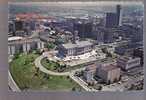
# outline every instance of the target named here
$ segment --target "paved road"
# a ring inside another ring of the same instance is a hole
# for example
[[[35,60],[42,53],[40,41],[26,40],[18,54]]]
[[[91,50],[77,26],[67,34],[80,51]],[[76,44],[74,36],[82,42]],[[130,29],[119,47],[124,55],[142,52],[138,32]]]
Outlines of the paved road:
[[[8,70],[8,83],[9,87],[13,90],[11,91],[17,92],[21,92],[21,91],[13,79],[10,72]]]
[[[12,77],[10,72],[9,71],[8,69],[8,84],[11,90],[15,92],[20,92],[21,91],[13,79],[13,77]],[[12,60],[13,58],[13,56],[9,56],[8,60],[9,64]]]

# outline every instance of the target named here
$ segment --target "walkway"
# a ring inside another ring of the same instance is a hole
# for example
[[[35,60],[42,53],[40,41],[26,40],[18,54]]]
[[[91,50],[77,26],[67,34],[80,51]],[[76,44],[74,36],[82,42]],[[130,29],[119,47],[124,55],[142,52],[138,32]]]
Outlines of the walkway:
[[[8,70],[8,83],[9,87],[13,90],[11,91],[17,92],[21,92],[21,91],[13,79],[10,72]]]

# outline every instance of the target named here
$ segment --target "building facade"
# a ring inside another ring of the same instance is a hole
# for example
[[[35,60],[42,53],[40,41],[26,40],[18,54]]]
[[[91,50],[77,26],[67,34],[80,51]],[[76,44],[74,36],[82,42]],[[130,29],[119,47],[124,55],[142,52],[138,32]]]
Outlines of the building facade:
[[[119,68],[115,65],[111,64],[107,65],[103,65],[103,64],[99,66],[97,72],[97,76],[101,78],[102,79],[104,79],[102,80],[108,84],[114,83],[115,82],[119,80],[120,78],[120,68]]]
[[[98,67],[94,64],[87,66],[83,74],[84,79],[88,82],[86,83],[92,83],[94,79],[93,79],[95,75],[97,68]]]
[[[63,55],[64,57],[69,56],[75,56],[84,54],[90,52],[94,49],[94,44],[88,41],[79,41],[75,43],[69,43],[60,45],[59,48],[59,54]]]
[[[116,7],[116,12],[111,12],[106,14],[106,26],[105,24],[106,28],[114,28],[122,25],[122,16],[121,7],[122,6],[118,5]]]
[[[9,55],[13,55],[17,53],[24,52],[28,52],[32,50],[40,49],[44,48],[44,43],[38,39],[34,38],[35,39],[31,38],[25,38],[25,39],[21,37],[10,37],[8,40],[8,53]]]
[[[74,22],[73,29],[73,30],[78,31],[78,34],[80,38],[90,38],[92,33],[93,24],[90,22],[83,22],[85,21],[81,22],[83,21],[79,21],[75,23]]]
[[[126,70],[136,67],[140,66],[140,58],[138,57],[134,58],[130,57],[121,57],[117,59],[117,67],[118,65],[121,69]]]

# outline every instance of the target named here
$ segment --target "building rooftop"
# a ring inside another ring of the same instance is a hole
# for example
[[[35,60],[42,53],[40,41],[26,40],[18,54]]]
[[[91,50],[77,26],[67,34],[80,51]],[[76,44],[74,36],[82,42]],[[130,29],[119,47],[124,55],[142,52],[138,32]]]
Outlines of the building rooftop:
[[[119,68],[115,65],[111,64],[103,66],[100,68],[106,71],[115,70],[113,69],[117,69]]]
[[[97,67],[97,65],[95,64],[91,64],[93,65],[90,65],[86,67],[86,71],[96,71]]]
[[[8,41],[12,41],[21,40],[23,39],[23,37],[15,36],[14,37],[10,37],[9,36]]]
[[[133,59],[139,59],[139,57],[135,57],[123,56],[124,57],[120,57],[120,61],[121,60],[126,62]]]
[[[13,38],[15,39],[12,38],[11,41],[8,41],[8,45],[21,44],[25,43],[38,42],[41,40],[37,38],[25,38],[21,37],[23,38],[18,39],[20,38],[15,38],[17,39]],[[13,42],[12,40],[13,39]]]
[[[72,43],[63,44],[62,46],[67,49],[79,47],[83,47],[91,45],[92,45],[94,44],[88,41],[79,41],[74,44]]]

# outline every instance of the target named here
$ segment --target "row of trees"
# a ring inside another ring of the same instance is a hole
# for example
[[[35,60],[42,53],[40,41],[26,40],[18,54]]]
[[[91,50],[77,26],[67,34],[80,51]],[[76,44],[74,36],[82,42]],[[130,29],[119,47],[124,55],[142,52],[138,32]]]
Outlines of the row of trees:
[[[101,49],[103,53],[107,54],[106,55],[106,57],[112,57],[112,54],[108,51],[106,47]]]

